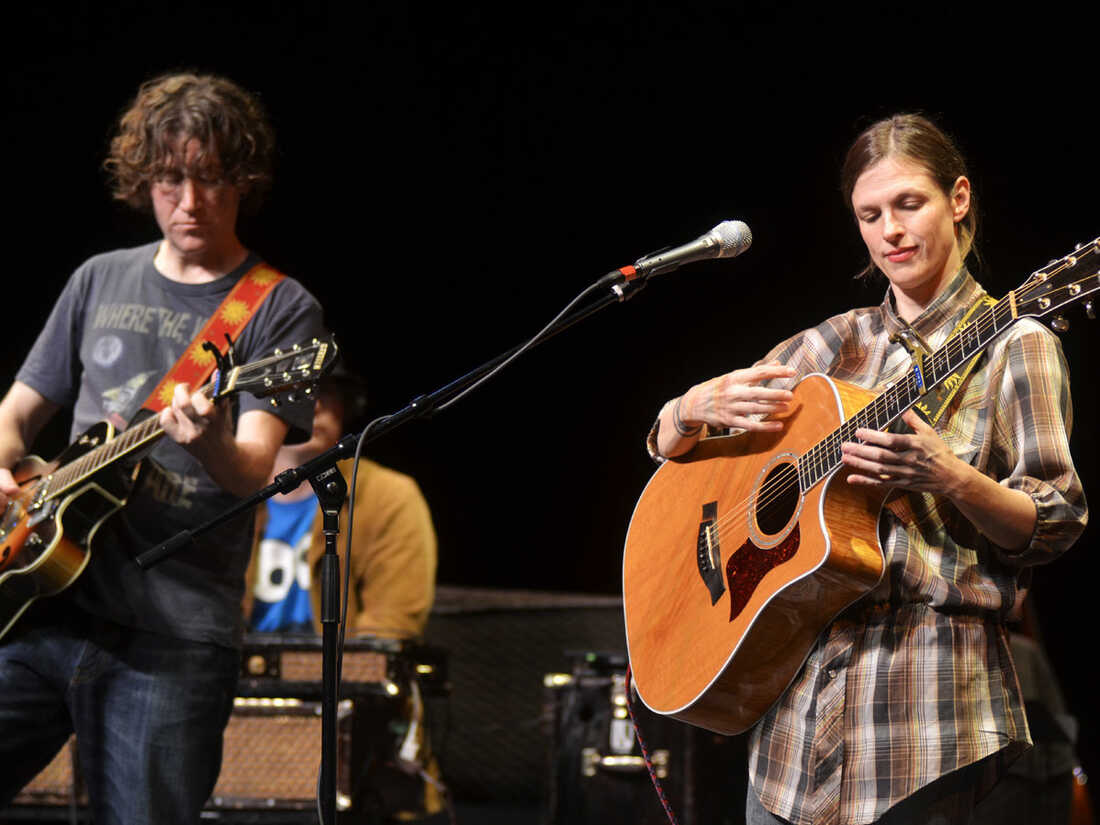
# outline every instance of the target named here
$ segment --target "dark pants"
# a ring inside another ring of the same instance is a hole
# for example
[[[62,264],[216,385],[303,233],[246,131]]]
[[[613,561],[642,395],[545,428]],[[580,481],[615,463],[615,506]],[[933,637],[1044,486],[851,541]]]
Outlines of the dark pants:
[[[92,814],[97,825],[148,823],[196,823],[217,779],[221,761],[222,733],[232,709],[240,655],[231,649],[165,637],[113,624],[55,603],[15,627],[0,646],[0,765],[0,807],[5,806],[50,760],[75,731]]]

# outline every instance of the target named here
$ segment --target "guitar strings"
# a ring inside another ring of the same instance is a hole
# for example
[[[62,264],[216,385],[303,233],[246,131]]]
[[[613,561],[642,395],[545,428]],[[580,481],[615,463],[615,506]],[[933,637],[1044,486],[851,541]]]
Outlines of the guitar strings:
[[[74,460],[58,468],[49,476],[52,488],[42,502],[45,503],[67,493],[69,489],[85,480],[122,455],[140,446],[163,431],[159,424],[159,415],[152,415],[135,425],[119,433],[113,438],[96,447]],[[205,394],[213,388],[213,382],[208,382],[197,390]]]
[[[773,476],[762,485],[756,498],[755,511],[767,513],[773,512],[777,502],[791,492],[792,485],[799,484],[799,494],[806,492],[840,465],[840,443],[854,440],[854,431],[860,426],[878,428],[883,414],[889,415],[889,394],[893,389],[878,396],[842,423],[839,427],[792,462],[778,466]],[[724,515],[711,524],[709,529],[720,537],[728,532],[732,526],[739,526],[753,504],[754,495],[750,496],[737,503]],[[916,381],[910,371],[903,380],[907,387]],[[803,475],[807,476],[808,483],[803,490],[801,482]],[[811,465],[817,471],[815,479],[810,471]]]
[[[902,379],[854,414],[829,435],[791,463],[781,465],[760,489],[755,508],[758,513],[771,513],[780,499],[789,495],[793,484],[799,483],[799,494],[805,493],[840,466],[840,443],[845,432],[854,439],[854,430],[860,426],[883,429],[920,397],[914,372],[911,368]],[[1068,267],[1075,267],[1080,259],[1096,252],[1096,243],[1086,249],[1071,263],[1064,259],[1041,280],[1031,280],[989,307],[948,339],[929,359],[926,374],[931,376],[929,387],[938,385],[942,379],[935,376],[945,370],[956,371],[963,361],[975,355],[1005,328],[1016,322],[1011,306],[1013,293],[1017,300],[1026,301],[1052,277]],[[751,494],[709,525],[707,529],[720,538],[733,526],[739,525],[753,503]],[[903,390],[908,395],[907,403],[897,403],[898,411],[890,417],[890,404]],[[810,465],[817,470],[816,477],[808,473],[810,482],[805,489],[801,488],[802,471]],[[964,342],[968,335],[975,337],[968,356]],[[1084,284],[1091,275],[1069,285],[1067,289]],[[883,423],[880,417],[882,406],[888,419]]]
[[[83,481],[120,456],[143,445],[163,431],[158,425],[159,417],[154,415],[133,426],[76,459],[56,469],[50,476],[51,486],[55,485],[44,499],[44,503],[65,494],[70,488]],[[253,372],[263,373],[267,367],[280,363],[288,357],[308,352],[308,348],[299,352],[286,352],[263,357],[240,368]],[[215,385],[211,380],[196,390],[209,396]]]
[[[840,466],[841,442],[855,440],[855,430],[860,427],[882,429],[903,409],[903,404],[893,404],[891,394],[898,395],[903,389],[912,397],[915,390],[915,375],[910,371],[885,393],[879,395],[844,422],[835,430],[791,463],[784,465],[788,469],[774,474],[761,488],[755,509],[760,512],[772,512],[778,500],[790,494],[792,484],[799,483],[801,493],[807,491]],[[734,520],[738,523],[752,505],[752,495],[738,504],[724,516],[713,523],[711,528],[721,536]],[[808,479],[803,490],[801,482],[804,474]]]
[[[791,485],[798,481],[801,493],[806,492],[840,466],[840,443],[854,439],[855,428],[863,427],[882,429],[909,404],[894,404],[898,411],[891,417],[891,401],[904,390],[911,399],[916,395],[916,378],[911,370],[886,392],[878,396],[842,423],[839,427],[793,462],[785,465],[789,470],[775,474],[760,490],[755,509],[764,513],[772,512],[777,501],[790,493]],[[738,524],[753,504],[751,494],[710,526],[720,536],[727,532],[732,521]],[[945,344],[937,354],[946,350],[950,355],[950,344],[961,353],[963,329]],[[997,326],[993,317],[988,310],[973,323],[980,327]],[[808,478],[808,484],[801,490],[803,470]]]

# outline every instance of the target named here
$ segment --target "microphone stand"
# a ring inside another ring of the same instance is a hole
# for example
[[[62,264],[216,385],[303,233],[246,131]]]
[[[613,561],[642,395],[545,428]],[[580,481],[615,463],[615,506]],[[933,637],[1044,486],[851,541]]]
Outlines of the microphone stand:
[[[319,796],[321,825],[336,825],[337,704],[338,680],[337,668],[339,609],[339,559],[336,549],[339,513],[346,497],[347,486],[335,465],[339,460],[356,455],[357,445],[371,442],[410,420],[429,416],[456,400],[461,393],[472,389],[521,353],[547,340],[612,303],[623,303],[642,289],[652,273],[635,273],[631,266],[607,274],[580,294],[562,314],[528,342],[506,352],[427,395],[418,396],[396,413],[379,419],[359,434],[347,434],[333,447],[301,465],[279,473],[270,485],[247,497],[193,530],[185,530],[135,558],[137,563],[145,571],[190,545],[193,539],[254,508],[275,494],[291,492],[308,478],[317,495],[323,516],[325,551],[321,563],[322,685],[322,745]],[[569,313],[569,309],[589,293],[609,286],[604,295],[587,306]]]

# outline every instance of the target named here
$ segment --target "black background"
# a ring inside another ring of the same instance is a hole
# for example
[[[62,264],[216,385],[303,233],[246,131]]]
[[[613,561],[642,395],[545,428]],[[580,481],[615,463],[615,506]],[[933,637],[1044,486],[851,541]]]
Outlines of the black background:
[[[632,302],[610,308],[524,357],[485,387],[434,419],[407,425],[373,446],[373,457],[417,477],[431,505],[440,537],[441,583],[617,593],[623,536],[636,498],[652,470],[641,441],[660,403],[697,381],[754,361],[777,340],[851,306],[878,303],[884,287],[853,282],[865,253],[837,189],[840,158],[859,128],[893,111],[923,110],[955,135],[968,158],[982,216],[979,279],[997,296],[1016,286],[1028,273],[1098,234],[1096,21],[1046,3],[1020,17],[920,4],[897,8],[752,2],[465,5],[279,3],[226,5],[202,2],[179,6],[94,3],[46,6],[6,18],[4,89],[5,376],[12,375],[72,268],[92,253],[154,239],[155,225],[109,201],[100,167],[114,122],[143,79],[176,68],[225,73],[263,96],[280,142],[276,187],[261,215],[241,226],[246,243],[304,282],[320,300],[347,354],[369,381],[374,413],[389,413],[525,339],[598,276],[659,247],[689,241],[725,218],[744,219],[754,232],[753,249],[737,260],[701,263],[656,280]],[[1045,639],[1082,732],[1082,752],[1094,769],[1097,716],[1091,682],[1096,642],[1094,526],[1058,563],[1036,572],[1035,598]],[[1078,309],[1063,340],[1075,391],[1074,452],[1088,491],[1097,490],[1097,394],[1090,328]]]

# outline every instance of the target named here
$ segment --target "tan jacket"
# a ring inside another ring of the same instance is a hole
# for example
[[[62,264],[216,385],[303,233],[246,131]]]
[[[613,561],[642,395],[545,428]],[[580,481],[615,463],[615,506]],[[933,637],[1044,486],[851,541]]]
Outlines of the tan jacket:
[[[347,615],[349,636],[381,636],[391,638],[412,638],[422,634],[434,597],[437,556],[436,537],[428,507],[415,481],[410,477],[363,458],[358,472],[351,556],[351,580]],[[319,510],[312,529],[312,539],[307,557],[311,573],[311,596],[314,626],[320,633],[320,561],[325,549]],[[247,572],[244,608],[246,617],[251,613],[252,591],[256,574],[256,552],[266,524],[266,508],[259,508],[251,560]],[[340,533],[337,547],[341,564],[341,593],[344,572],[348,508],[346,503],[340,515]],[[353,460],[339,462],[338,467],[350,486]]]

